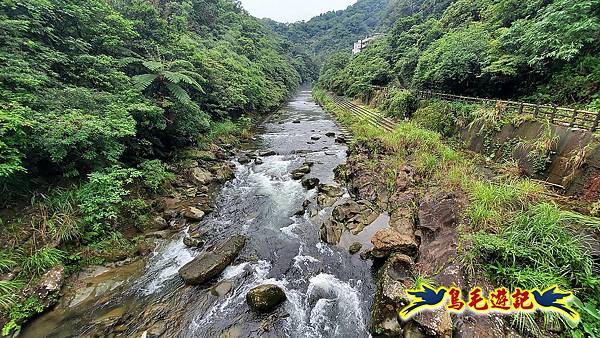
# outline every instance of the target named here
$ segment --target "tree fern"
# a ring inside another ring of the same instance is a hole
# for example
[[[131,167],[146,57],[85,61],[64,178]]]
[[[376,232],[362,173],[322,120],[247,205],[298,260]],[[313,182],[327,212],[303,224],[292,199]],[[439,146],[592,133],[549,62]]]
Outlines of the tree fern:
[[[166,85],[170,93],[179,101],[185,103],[185,102],[189,102],[191,99],[187,92],[180,86],[176,84],[170,83]]]
[[[145,67],[150,70],[155,72],[159,72],[163,70],[164,70],[165,66],[162,62],[149,60],[151,61],[147,61],[143,62],[144,67]]]
[[[164,71],[160,73],[160,75],[167,79],[170,82],[175,84],[179,84],[182,80],[182,76],[181,74],[169,71]]]
[[[158,74],[141,74],[143,75],[138,75],[133,77],[132,80],[134,81],[134,85],[136,89],[140,91],[144,91],[146,89],[158,78]]]
[[[153,83],[159,83],[158,95],[161,95],[165,92],[159,88],[166,88],[171,95],[178,101],[183,103],[187,103],[191,100],[190,96],[185,87],[190,87],[202,93],[205,93],[199,82],[205,81],[203,77],[195,71],[195,67],[190,61],[178,60],[167,62],[152,60],[145,61],[133,58],[121,60],[123,64],[128,64],[134,62],[139,62],[150,72],[146,74],[141,74],[133,77],[135,88],[140,91],[145,91]]]

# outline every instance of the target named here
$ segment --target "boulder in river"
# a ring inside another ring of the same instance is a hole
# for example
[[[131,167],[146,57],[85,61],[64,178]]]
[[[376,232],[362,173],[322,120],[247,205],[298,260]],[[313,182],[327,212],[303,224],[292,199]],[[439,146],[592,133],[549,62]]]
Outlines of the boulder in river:
[[[247,155],[243,154],[238,157],[238,162],[243,165],[243,164],[247,164],[250,162],[250,158]]]
[[[188,219],[192,221],[201,221],[204,217],[205,213],[201,210],[195,207],[188,207],[183,210],[183,216]]]
[[[308,190],[312,190],[313,189],[319,185],[320,181],[318,178],[307,178],[302,181],[302,186]]]
[[[246,241],[246,236],[237,235],[230,238],[224,242],[218,245],[212,250],[201,254],[193,260],[184,266],[179,270],[179,274],[184,280],[187,285],[198,285],[206,282],[217,276],[229,265],[233,262],[245,245]]]
[[[312,135],[311,138],[311,140],[316,141],[321,139],[321,136],[317,135]]]
[[[320,185],[319,186],[319,193],[324,194],[330,197],[340,197],[343,195],[343,191],[341,187],[336,185],[328,184],[322,184]]]
[[[203,242],[201,235],[200,237],[192,235],[190,235],[185,237],[184,236],[183,242],[187,247],[194,248],[199,248],[203,246],[204,244],[204,240]]]
[[[333,138],[337,135],[336,134],[335,132],[327,132],[325,135],[328,137]]]
[[[271,284],[266,284],[254,288],[249,291],[246,296],[246,300],[250,308],[254,311],[260,313],[265,313],[269,312],[273,310],[279,305],[284,302],[287,298],[285,293],[279,286]]]
[[[211,169],[212,170],[217,181],[221,183],[224,183],[235,177],[234,168],[231,167],[231,164],[225,163],[219,163],[219,164],[212,166]]]
[[[311,167],[307,165],[303,165],[303,166],[291,172],[293,180],[299,180],[311,172]]]
[[[357,254],[362,248],[362,243],[358,242],[354,243],[349,247],[349,253],[353,255]]]
[[[271,150],[272,151],[265,151],[260,153],[259,155],[262,157],[266,157],[278,155],[277,154],[276,152]]]
[[[160,230],[164,230],[168,228],[168,224],[166,220],[161,216],[155,216],[152,220],[152,228],[155,229]]]

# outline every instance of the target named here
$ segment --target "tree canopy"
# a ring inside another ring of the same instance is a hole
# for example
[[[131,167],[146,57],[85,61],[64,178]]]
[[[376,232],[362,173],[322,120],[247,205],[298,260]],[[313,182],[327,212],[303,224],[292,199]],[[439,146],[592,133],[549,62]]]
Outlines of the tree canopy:
[[[389,2],[378,27],[392,26],[389,30],[379,28],[388,35],[365,53],[351,59],[344,68],[339,66],[339,55],[332,56],[324,65],[320,82],[327,88],[352,95],[356,93],[352,86],[358,81],[368,81],[361,86],[381,85],[381,77],[369,78],[374,64],[380,64],[382,72],[391,72],[387,82],[409,88],[431,89],[453,93],[505,98],[520,98],[536,102],[568,105],[596,110],[600,109],[599,82],[600,56],[600,0],[571,1],[567,0],[542,1],[484,0],[427,1],[423,0],[395,0]],[[340,70],[334,75],[330,71],[334,66]]]
[[[277,36],[258,20],[248,15],[237,2],[228,0],[168,0],[158,1],[136,0],[35,0],[27,1],[1,0],[0,5],[0,114],[0,178],[4,183],[12,181],[17,177],[37,172],[51,173],[73,177],[88,174],[119,162],[136,163],[161,156],[178,146],[191,144],[209,130],[210,121],[229,118],[252,112],[266,112],[278,106],[299,83],[314,77],[314,67],[310,57],[291,43]]]

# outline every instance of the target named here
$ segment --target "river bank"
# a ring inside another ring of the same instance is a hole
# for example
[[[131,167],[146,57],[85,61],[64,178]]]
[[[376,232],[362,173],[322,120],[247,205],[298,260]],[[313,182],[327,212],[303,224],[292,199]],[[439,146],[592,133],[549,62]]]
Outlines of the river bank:
[[[363,199],[390,213],[390,226],[376,232],[371,239],[373,247],[369,255],[383,264],[378,275],[378,292],[372,311],[372,333],[378,336],[393,337],[402,336],[471,337],[536,336],[557,336],[562,333],[575,335],[592,328],[597,312],[595,303],[599,252],[597,239],[600,219],[579,214],[569,208],[574,205],[536,181],[523,177],[518,170],[511,170],[511,163],[491,163],[474,153],[462,150],[436,132],[409,121],[398,122],[392,131],[375,126],[335,102],[325,91],[315,89],[315,99],[352,131],[354,137],[347,166],[338,170],[339,176],[346,183],[356,205],[360,206]],[[570,304],[581,313],[583,326],[551,313],[544,312],[515,315],[489,314],[481,317],[469,311],[457,313],[443,307],[437,311],[420,314],[408,320],[401,320],[398,314],[409,302],[406,290],[417,288],[424,283],[438,287],[455,287],[465,295],[477,286],[487,295],[502,287],[509,290],[538,288],[542,290],[555,285],[572,292],[580,299]],[[350,207],[332,213],[341,216],[325,226],[330,227],[325,233],[345,233],[350,231],[347,215],[361,208]],[[575,280],[562,278],[565,273],[574,276]]]
[[[83,277],[82,282],[88,287],[76,289],[85,300],[69,308],[67,300],[25,328],[21,336],[35,337],[42,333],[48,337],[109,335],[122,336],[204,336],[243,337],[259,334],[263,336],[367,336],[368,314],[374,294],[370,263],[348,252],[346,248],[325,245],[319,239],[319,225],[332,212],[332,205],[345,192],[335,184],[333,169],[346,160],[346,151],[341,132],[331,118],[311,100],[311,91],[306,90],[301,92],[256,132],[257,140],[247,149],[236,154],[234,179],[228,182],[217,196],[214,209],[196,224],[177,232],[170,238],[158,238],[159,245],[143,263],[135,263],[110,272],[98,271]],[[177,272],[184,265],[229,237],[243,234],[248,239],[240,255],[220,276],[200,286],[185,286]],[[271,315],[254,314],[245,303],[246,293],[253,287],[264,284],[274,284],[284,289],[288,300]],[[186,238],[195,239],[194,231],[202,232],[204,245],[200,248],[190,248],[183,243]]]

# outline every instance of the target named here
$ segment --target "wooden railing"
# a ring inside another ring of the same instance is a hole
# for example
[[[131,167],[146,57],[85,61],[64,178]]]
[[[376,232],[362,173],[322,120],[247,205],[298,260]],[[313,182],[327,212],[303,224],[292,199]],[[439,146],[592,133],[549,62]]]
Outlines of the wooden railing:
[[[554,124],[596,132],[600,124],[600,112],[595,112],[577,109],[560,107],[555,105],[545,105],[511,101],[479,98],[442,93],[431,91],[415,91],[421,99],[437,99],[479,104],[494,107],[499,110],[505,112],[510,112],[522,114],[531,114],[536,117],[544,117]],[[380,90],[386,87],[373,87]]]

